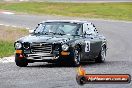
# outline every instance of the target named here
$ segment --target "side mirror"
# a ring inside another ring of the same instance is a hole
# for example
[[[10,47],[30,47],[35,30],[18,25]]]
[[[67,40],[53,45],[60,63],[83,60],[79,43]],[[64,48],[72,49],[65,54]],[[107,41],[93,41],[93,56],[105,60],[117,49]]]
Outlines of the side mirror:
[[[33,34],[34,32],[34,30],[29,30],[29,34]]]
[[[91,35],[93,34],[89,31],[85,31],[84,34],[85,35]]]

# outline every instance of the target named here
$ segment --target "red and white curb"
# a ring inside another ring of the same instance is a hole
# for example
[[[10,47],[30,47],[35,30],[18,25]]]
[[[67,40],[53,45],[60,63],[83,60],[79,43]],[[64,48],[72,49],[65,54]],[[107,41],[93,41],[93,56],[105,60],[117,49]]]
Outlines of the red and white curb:
[[[6,57],[0,58],[0,63],[8,63],[15,62],[15,57],[13,56],[9,57]]]

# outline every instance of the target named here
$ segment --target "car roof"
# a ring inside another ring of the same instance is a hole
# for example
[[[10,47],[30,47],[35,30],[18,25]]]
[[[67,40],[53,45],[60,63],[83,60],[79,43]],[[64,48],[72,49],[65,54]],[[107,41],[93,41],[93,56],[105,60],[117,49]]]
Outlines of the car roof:
[[[61,22],[74,23],[90,23],[92,22],[78,20],[46,20],[48,21],[44,21],[41,23],[50,22]]]

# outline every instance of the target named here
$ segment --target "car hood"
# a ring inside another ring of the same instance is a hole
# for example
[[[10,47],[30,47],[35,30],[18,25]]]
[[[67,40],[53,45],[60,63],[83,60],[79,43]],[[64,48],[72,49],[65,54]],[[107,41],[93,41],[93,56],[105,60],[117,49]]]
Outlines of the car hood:
[[[58,35],[60,36],[56,36],[42,35],[38,36],[34,35],[31,35],[23,37],[16,41],[23,42],[30,42],[28,43],[37,42],[41,42],[54,43],[62,43],[71,42],[75,40],[76,40],[76,38],[72,36],[62,36]]]

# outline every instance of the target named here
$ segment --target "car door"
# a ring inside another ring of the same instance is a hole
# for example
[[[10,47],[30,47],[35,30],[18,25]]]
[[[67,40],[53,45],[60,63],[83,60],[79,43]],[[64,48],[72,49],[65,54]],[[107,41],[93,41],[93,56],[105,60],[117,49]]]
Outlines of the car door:
[[[100,39],[99,38],[97,33],[95,32],[96,30],[95,31],[96,27],[95,29],[94,26],[90,23],[86,23],[83,25],[84,29],[83,27],[83,32],[87,32],[86,33],[84,41],[84,50],[83,51],[84,55],[83,56],[84,60],[92,59],[97,56],[100,49],[101,43]]]
[[[91,52],[90,55],[91,53],[91,58],[93,58],[97,57],[101,49],[101,46],[102,42],[98,36],[94,35],[93,34],[93,38],[91,40],[91,44],[92,42],[91,47]]]

